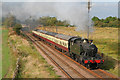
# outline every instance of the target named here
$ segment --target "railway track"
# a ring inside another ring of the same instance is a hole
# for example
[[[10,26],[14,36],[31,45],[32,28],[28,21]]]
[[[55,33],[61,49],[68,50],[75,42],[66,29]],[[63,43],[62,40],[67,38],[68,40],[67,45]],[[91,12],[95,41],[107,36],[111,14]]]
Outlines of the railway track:
[[[47,57],[49,57],[50,60],[64,73],[67,77],[67,78],[72,79],[77,78],[81,78],[85,80],[87,80],[89,79],[85,77],[87,76],[83,76],[80,72],[79,69],[77,70],[73,67],[75,66],[72,66],[66,62],[65,63],[65,59],[64,61],[59,55],[57,55],[52,51],[46,47],[44,43],[41,43],[38,39],[34,37],[29,34],[27,34],[28,38],[32,40],[33,43],[34,41],[34,45],[35,44],[44,52]],[[64,55],[64,56],[78,66],[76,67],[79,68],[77,67],[81,68],[86,71],[95,76],[95,78],[99,78],[101,80],[109,80],[107,79],[112,80],[119,80],[117,78],[110,74],[100,69],[92,70],[90,70],[85,67],[81,65],[77,62],[72,59],[59,51],[53,48],[55,52],[56,51],[58,53],[62,54],[60,55]],[[52,47],[50,45],[47,46]],[[45,50],[43,49],[47,49],[47,51]],[[53,58],[54,56],[54,60]],[[91,80],[93,80],[92,78]]]
[[[37,40],[34,40],[31,36],[30,38],[30,34],[29,37],[32,41],[33,42],[38,46],[40,50],[44,52],[45,55],[57,66],[67,77],[68,78],[71,80],[73,80],[75,78],[81,78],[81,80],[89,80],[86,78],[76,70],[68,64],[61,59],[61,58],[57,56],[53,53],[50,51],[46,51],[44,46],[43,48],[43,45],[38,45],[38,42],[34,42]],[[61,67],[61,65],[62,65],[62,66]],[[73,75],[73,73],[74,73],[74,74]]]
[[[111,78],[111,80],[114,80],[112,79],[120,80],[116,78],[118,77],[113,76],[112,74],[105,71],[101,69],[97,69],[95,70],[91,70],[94,72],[100,75],[101,76],[103,76],[105,78]]]

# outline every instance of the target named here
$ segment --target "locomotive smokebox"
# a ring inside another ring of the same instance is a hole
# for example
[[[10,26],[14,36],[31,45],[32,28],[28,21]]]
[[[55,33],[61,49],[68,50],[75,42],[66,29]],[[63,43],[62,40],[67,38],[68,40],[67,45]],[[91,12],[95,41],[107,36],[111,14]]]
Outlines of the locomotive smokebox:
[[[85,51],[87,56],[95,57],[97,53],[97,47],[93,44],[83,43],[82,47],[83,45],[83,48],[84,52]]]

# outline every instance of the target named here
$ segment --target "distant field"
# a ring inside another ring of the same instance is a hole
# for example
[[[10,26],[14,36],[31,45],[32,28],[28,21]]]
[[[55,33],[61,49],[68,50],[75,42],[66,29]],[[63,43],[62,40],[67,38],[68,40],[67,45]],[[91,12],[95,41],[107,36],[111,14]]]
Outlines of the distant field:
[[[4,77],[4,76],[7,72],[9,68],[10,64],[10,51],[8,45],[8,30],[2,30],[2,77]]]
[[[118,28],[114,28],[106,27],[105,28],[95,27],[93,32],[91,32],[89,38],[94,40],[94,44],[96,44],[99,50],[99,52],[103,52],[104,54],[112,57],[117,60],[118,60]],[[76,28],[74,27],[58,27],[58,33],[60,33],[73,36],[78,36],[82,37],[87,38],[87,32],[81,31],[75,31]],[[50,28],[52,27],[47,27],[45,28],[41,27],[40,29],[49,31],[54,32],[56,32],[56,28],[54,27]],[[119,58],[120,60],[120,57]]]

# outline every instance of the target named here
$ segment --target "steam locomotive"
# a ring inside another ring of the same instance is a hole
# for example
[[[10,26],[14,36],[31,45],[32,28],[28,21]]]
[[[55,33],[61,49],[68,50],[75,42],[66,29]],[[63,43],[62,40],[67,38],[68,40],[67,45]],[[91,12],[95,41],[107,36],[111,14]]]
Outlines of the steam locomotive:
[[[93,68],[98,68],[100,64],[104,63],[104,61],[100,55],[98,53],[97,55],[98,49],[93,43],[92,44],[93,40],[88,40],[88,39],[75,36],[70,36],[62,34],[60,34],[52,32],[45,31],[37,29],[32,31],[33,36],[34,36],[47,43],[60,51],[64,53],[68,56],[70,57],[81,64],[90,69]]]

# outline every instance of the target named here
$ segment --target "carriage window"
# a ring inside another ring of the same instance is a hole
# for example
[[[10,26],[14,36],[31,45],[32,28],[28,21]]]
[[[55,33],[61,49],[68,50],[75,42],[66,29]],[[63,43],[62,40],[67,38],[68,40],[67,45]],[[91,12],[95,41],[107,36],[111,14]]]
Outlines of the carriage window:
[[[61,44],[62,44],[61,40],[60,43]]]
[[[66,47],[66,42],[65,45]]]
[[[73,46],[73,41],[72,44]]]

